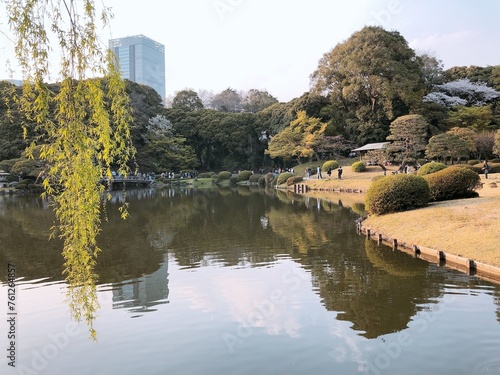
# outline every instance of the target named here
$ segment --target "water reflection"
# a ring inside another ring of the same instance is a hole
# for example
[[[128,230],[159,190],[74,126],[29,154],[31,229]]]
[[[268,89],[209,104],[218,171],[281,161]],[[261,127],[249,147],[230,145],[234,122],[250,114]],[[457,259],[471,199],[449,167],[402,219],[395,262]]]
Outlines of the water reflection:
[[[320,297],[322,306],[340,321],[350,322],[352,330],[367,338],[374,338],[406,329],[419,311],[435,303],[443,294],[444,285],[451,284],[469,288],[481,285],[481,281],[467,276],[448,272],[406,254],[381,247],[356,233],[354,222],[363,212],[363,205],[346,196],[316,197],[296,195],[290,192],[237,186],[233,188],[196,190],[185,188],[159,190],[146,189],[112,193],[97,245],[101,248],[94,271],[95,277],[68,288],[68,302],[74,317],[85,319],[91,328],[98,311],[95,282],[101,285],[101,290],[112,292],[112,309],[127,309],[133,318],[157,310],[159,305],[168,303],[170,297],[169,262],[173,261],[180,270],[216,269],[222,267],[254,269],[280,268],[284,259],[297,265],[308,276],[306,284]],[[22,276],[28,280],[49,277],[53,280],[62,280],[63,261],[60,252],[62,246],[59,240],[47,241],[54,214],[40,199],[32,197],[9,197],[0,201],[0,267],[10,261],[22,266]],[[249,300],[250,290],[246,295],[234,287],[227,308],[242,312]],[[128,201],[131,215],[126,221],[121,220],[116,207]],[[500,306],[500,294],[496,288],[495,303]],[[286,327],[297,335],[299,327]],[[229,285],[219,286],[220,290],[228,290]],[[263,283],[268,275],[262,272]],[[500,307],[496,314],[500,322]]]
[[[112,204],[117,204],[122,205],[129,200],[135,200],[152,199],[155,197],[156,193],[155,189],[149,188],[145,188],[143,189],[130,189],[126,191],[122,191],[118,190],[109,191],[105,194],[108,196],[109,200]]]
[[[123,282],[113,284],[111,287],[112,293],[113,309],[119,309],[124,308],[135,314],[134,317],[142,316],[144,313],[158,311],[154,307],[158,305],[168,303],[168,296],[169,292],[168,285],[168,260],[165,258],[159,269],[148,275]]]

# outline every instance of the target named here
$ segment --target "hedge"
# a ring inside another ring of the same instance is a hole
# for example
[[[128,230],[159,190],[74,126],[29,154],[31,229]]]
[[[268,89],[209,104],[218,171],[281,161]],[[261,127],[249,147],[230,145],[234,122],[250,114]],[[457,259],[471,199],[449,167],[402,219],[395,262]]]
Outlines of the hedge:
[[[488,162],[489,168],[489,173],[500,173],[500,163],[498,163]],[[484,173],[483,167],[483,163],[481,162],[471,166],[470,165],[466,165],[480,175]],[[460,166],[462,165],[458,165],[456,166]]]
[[[275,175],[272,173],[268,173],[264,176],[265,178],[265,185],[268,186],[272,186],[275,181]]]
[[[489,168],[489,173],[500,173],[500,163],[496,163],[492,161],[490,162],[488,162]],[[482,171],[483,166],[483,162],[479,165],[481,173],[484,173],[483,169]]]
[[[250,177],[253,173],[252,171],[247,170],[243,170],[238,173],[238,181],[248,181]]]
[[[290,186],[295,184],[296,183],[301,182],[303,181],[303,177],[299,176],[290,176],[286,181],[287,186]]]
[[[258,181],[261,176],[261,174],[253,174],[248,178],[250,179],[248,179],[250,183],[258,183]]]
[[[220,172],[219,172],[218,176],[220,180],[229,180],[231,178],[232,174],[231,172],[227,171],[222,171]]]
[[[354,172],[359,172],[357,173],[364,172],[367,170],[366,166],[363,162],[359,161],[354,163],[351,166],[351,170]]]
[[[448,167],[444,164],[439,162],[433,162],[435,161],[428,163],[427,163],[420,167],[417,172],[417,175],[422,176],[426,175],[431,174],[444,169]]]
[[[398,174],[385,177],[377,180],[372,183],[367,192],[365,198],[365,202],[366,210],[371,214],[382,214],[405,211],[426,206],[430,199],[430,188],[426,181],[423,177],[411,174]]]
[[[321,168],[322,173],[323,172],[327,172],[330,167],[332,171],[333,170],[339,168],[340,164],[335,160],[329,160],[325,162],[324,162]]]
[[[430,189],[430,197],[431,201],[439,201],[463,198],[469,198],[479,195],[474,191],[479,187],[480,179],[478,174],[470,169],[456,166],[454,167],[450,167],[432,174],[425,176],[425,179],[429,185]]]
[[[278,175],[276,184],[279,185],[284,184],[288,179],[289,178],[293,176],[293,174],[289,172],[285,172]]]

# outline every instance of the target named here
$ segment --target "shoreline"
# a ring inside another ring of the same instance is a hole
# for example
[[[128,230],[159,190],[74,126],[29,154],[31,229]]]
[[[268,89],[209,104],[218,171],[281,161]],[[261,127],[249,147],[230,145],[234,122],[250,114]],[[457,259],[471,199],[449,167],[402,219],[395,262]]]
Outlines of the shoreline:
[[[490,174],[488,180],[481,175],[482,188],[477,191],[480,197],[437,202],[420,209],[377,216],[369,216],[360,226],[360,231],[366,235],[369,230],[371,240],[380,241],[392,247],[395,238],[399,249],[418,257],[488,279],[493,282],[500,283],[500,230],[498,229],[500,221],[500,174]],[[301,194],[313,197],[329,196],[340,191],[345,192],[349,189],[357,189],[359,198],[361,202],[374,176],[383,174],[379,168],[360,173],[347,173],[349,168],[344,168],[345,179],[316,180],[312,179],[300,182],[308,187],[308,192]]]

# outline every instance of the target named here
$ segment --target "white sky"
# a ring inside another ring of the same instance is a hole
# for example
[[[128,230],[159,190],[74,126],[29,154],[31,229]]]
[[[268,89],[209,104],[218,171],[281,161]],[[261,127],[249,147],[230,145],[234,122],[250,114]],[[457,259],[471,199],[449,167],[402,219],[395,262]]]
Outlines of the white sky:
[[[111,26],[112,36],[107,29],[101,35],[106,46],[109,39],[142,34],[165,45],[166,55],[166,75],[167,97],[184,88],[212,90],[217,93],[229,87],[239,90],[260,89],[267,90],[281,101],[287,101],[309,90],[309,76],[315,70],[322,55],[366,25],[379,25],[386,29],[399,31],[414,49],[434,52],[446,67],[475,65],[484,66],[500,64],[500,25],[500,0],[351,0],[347,1],[323,0],[103,0],[104,4],[111,7],[115,16]],[[0,70],[5,66],[5,59],[11,55],[12,42],[0,34]],[[0,30],[5,31],[5,21],[0,14]],[[0,71],[0,78],[8,78],[7,73]]]

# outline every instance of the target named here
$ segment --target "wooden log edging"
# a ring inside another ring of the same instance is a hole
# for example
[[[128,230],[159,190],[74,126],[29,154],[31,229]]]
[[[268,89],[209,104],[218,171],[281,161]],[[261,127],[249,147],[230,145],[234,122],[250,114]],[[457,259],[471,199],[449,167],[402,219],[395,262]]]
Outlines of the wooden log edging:
[[[360,188],[346,188],[342,187],[332,188],[325,188],[319,187],[313,188],[307,184],[303,183],[297,183],[287,187],[281,187],[276,186],[275,189],[283,189],[292,190],[296,193],[300,194],[302,193],[306,193],[310,191],[323,191],[337,193],[352,193],[361,194],[366,193],[366,189]]]
[[[388,246],[395,250],[399,250],[432,263],[436,263],[480,278],[493,283],[500,284],[500,267],[494,266],[468,258],[427,247],[404,243],[399,241],[395,238],[385,236],[381,233],[375,233],[372,229],[363,227],[361,222],[357,222],[357,233],[366,235],[367,238],[377,241],[379,245],[383,244]]]
[[[307,193],[310,189],[308,185],[306,184],[295,184],[293,185],[294,193],[299,193],[297,194],[303,193]]]

